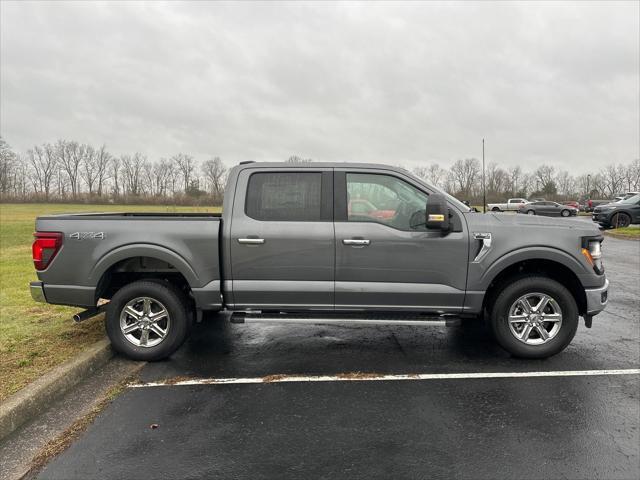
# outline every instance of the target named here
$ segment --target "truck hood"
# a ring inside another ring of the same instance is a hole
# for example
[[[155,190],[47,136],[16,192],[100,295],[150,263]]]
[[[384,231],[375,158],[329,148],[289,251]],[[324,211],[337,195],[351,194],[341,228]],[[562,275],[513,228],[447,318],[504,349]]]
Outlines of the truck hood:
[[[523,229],[557,228],[564,229],[575,230],[577,235],[583,236],[600,234],[599,228],[590,220],[582,220],[559,217],[552,217],[525,215],[519,214],[489,213],[485,214],[474,213],[465,215],[471,229],[475,229],[484,227],[490,231],[492,227],[497,228],[512,228],[516,231]]]

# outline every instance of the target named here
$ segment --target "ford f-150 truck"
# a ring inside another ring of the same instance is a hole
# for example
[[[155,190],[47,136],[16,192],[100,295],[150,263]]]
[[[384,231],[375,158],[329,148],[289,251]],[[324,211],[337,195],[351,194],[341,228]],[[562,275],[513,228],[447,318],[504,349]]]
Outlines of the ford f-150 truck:
[[[301,165],[249,162],[231,169],[221,214],[176,214],[112,213],[45,216],[37,218],[33,258],[39,281],[30,283],[32,296],[38,301],[86,308],[75,317],[78,321],[106,310],[106,329],[114,348],[133,359],[154,360],[168,356],[183,343],[193,322],[201,320],[203,311],[231,311],[231,322],[346,323],[362,324],[449,325],[480,317],[487,319],[499,344],[515,356],[533,358],[547,357],[564,349],[575,335],[581,315],[589,328],[593,317],[606,307],[608,286],[601,257],[602,234],[592,223],[574,220],[476,213],[461,202],[403,170],[383,165],[314,163]],[[361,202],[371,208],[352,208]]]

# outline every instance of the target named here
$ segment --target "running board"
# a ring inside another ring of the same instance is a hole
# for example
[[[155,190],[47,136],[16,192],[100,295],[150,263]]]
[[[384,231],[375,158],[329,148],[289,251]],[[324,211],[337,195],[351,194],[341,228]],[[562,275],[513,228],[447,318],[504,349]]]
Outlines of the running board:
[[[289,314],[270,314],[237,312],[232,314],[230,322],[238,324],[247,323],[315,324],[360,325],[398,325],[430,327],[446,326],[449,327],[460,325],[461,321],[459,317],[439,316],[421,316],[417,315],[413,316],[403,315],[378,315],[369,317],[341,315],[342,316],[332,316]]]

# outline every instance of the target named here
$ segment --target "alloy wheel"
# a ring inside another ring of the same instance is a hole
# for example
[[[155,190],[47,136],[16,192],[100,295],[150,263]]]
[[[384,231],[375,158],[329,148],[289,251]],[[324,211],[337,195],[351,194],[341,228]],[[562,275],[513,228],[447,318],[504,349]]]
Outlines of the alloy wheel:
[[[520,341],[528,345],[539,345],[547,343],[557,335],[562,325],[562,311],[557,301],[549,295],[544,293],[535,292],[526,294],[518,298],[510,307],[508,316],[509,328],[512,335]]]
[[[137,297],[126,303],[120,314],[120,328],[123,335],[129,342],[136,346],[150,348],[158,345],[165,339],[169,331],[171,324],[170,316],[166,308],[162,303],[155,299],[150,297]]]

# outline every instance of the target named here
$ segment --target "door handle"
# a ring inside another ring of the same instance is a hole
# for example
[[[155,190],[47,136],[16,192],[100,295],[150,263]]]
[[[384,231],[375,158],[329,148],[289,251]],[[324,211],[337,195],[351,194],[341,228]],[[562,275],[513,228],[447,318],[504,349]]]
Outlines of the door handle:
[[[366,239],[343,239],[343,244],[347,245],[360,246],[366,246],[370,244],[370,240]]]
[[[242,244],[253,245],[260,245],[265,243],[265,240],[261,238],[238,238],[238,243]]]

